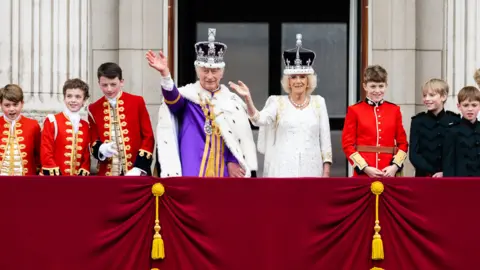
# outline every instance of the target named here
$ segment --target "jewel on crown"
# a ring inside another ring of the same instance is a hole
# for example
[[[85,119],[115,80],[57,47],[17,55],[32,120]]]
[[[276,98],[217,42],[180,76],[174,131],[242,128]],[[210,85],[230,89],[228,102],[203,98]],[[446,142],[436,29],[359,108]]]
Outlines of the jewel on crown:
[[[219,61],[223,61],[223,58],[224,52],[223,48],[220,48],[219,52],[218,50],[218,59]]]
[[[297,34],[296,37],[297,41],[296,42],[297,49],[296,58],[294,62],[294,64],[296,67],[300,67],[302,64],[302,60],[300,58],[300,54],[299,54],[301,46],[302,46],[302,36],[301,34]]]
[[[296,58],[294,62],[294,65],[297,67],[301,67],[302,63],[301,59],[297,58]]]
[[[216,29],[209,28],[208,33],[209,31],[208,42],[209,42],[208,47],[209,47],[208,52],[208,56],[211,57],[215,57],[215,42],[214,44],[215,39]]]
[[[215,41],[216,28],[208,28],[208,40],[206,41],[197,42],[195,45],[196,49],[196,54],[197,58],[196,61],[196,65],[200,65],[203,63],[209,64],[210,67],[219,66],[223,67],[226,64],[222,62],[225,54],[227,46],[225,44]]]
[[[204,52],[200,47],[197,52],[197,56],[201,57],[204,56]]]

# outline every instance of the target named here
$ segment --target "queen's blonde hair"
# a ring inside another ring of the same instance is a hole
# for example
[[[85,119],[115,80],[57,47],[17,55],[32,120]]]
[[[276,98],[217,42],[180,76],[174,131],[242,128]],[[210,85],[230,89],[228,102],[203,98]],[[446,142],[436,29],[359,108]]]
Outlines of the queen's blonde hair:
[[[317,86],[317,75],[315,74],[308,74],[307,77],[307,81],[308,83],[306,91],[307,94],[311,94],[316,88]],[[291,88],[289,82],[289,77],[292,75],[283,75],[282,79],[281,80],[281,84],[284,91],[289,94],[291,93]]]

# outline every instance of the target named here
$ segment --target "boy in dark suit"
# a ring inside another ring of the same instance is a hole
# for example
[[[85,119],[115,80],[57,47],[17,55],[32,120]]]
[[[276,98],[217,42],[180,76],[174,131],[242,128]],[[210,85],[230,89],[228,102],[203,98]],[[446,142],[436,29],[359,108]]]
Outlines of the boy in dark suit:
[[[462,119],[458,123],[447,130],[444,143],[443,164],[443,177],[466,176],[480,176],[480,122],[476,119],[480,109],[480,92],[476,87],[470,86],[465,86],[458,94],[458,107],[461,113]]]
[[[427,108],[427,112],[422,112],[412,117],[410,133],[410,144],[411,148],[409,154],[410,161],[415,168],[415,177],[443,177],[442,157],[443,143],[447,129],[456,124],[460,121],[460,115],[444,109],[444,104],[447,98],[449,90],[448,84],[444,81],[440,79],[431,79],[422,87],[423,97],[423,102]]]

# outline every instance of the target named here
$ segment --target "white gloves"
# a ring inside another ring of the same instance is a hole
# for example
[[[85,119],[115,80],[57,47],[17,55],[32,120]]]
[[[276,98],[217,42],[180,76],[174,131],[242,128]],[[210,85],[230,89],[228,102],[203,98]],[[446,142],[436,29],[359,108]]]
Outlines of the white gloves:
[[[102,161],[115,155],[118,155],[118,151],[117,153],[115,142],[111,142],[107,143],[103,143],[99,148],[99,159]]]
[[[126,173],[125,176],[137,176],[146,175],[146,172],[136,167],[134,167]]]
[[[118,155],[118,153],[115,142],[110,142],[106,143],[103,143],[99,148],[99,160],[103,162],[106,158],[110,158],[114,156],[114,155]],[[147,175],[147,173],[143,170],[137,167],[134,167],[124,174],[126,175],[124,176],[138,176]]]

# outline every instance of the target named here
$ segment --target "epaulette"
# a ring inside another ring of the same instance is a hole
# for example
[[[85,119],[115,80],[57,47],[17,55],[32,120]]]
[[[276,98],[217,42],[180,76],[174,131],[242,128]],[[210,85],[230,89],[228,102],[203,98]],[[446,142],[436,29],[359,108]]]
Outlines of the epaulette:
[[[452,116],[459,117],[460,119],[460,114],[447,110],[446,113],[447,114]]]
[[[384,99],[384,103],[392,104],[393,105],[398,106],[398,105],[392,102],[385,100]]]
[[[354,106],[360,104],[364,102],[364,100],[360,100],[356,103],[351,105],[352,106]]]
[[[411,117],[411,119],[413,119],[417,117],[422,116],[428,114],[424,111],[422,112],[421,112]]]

